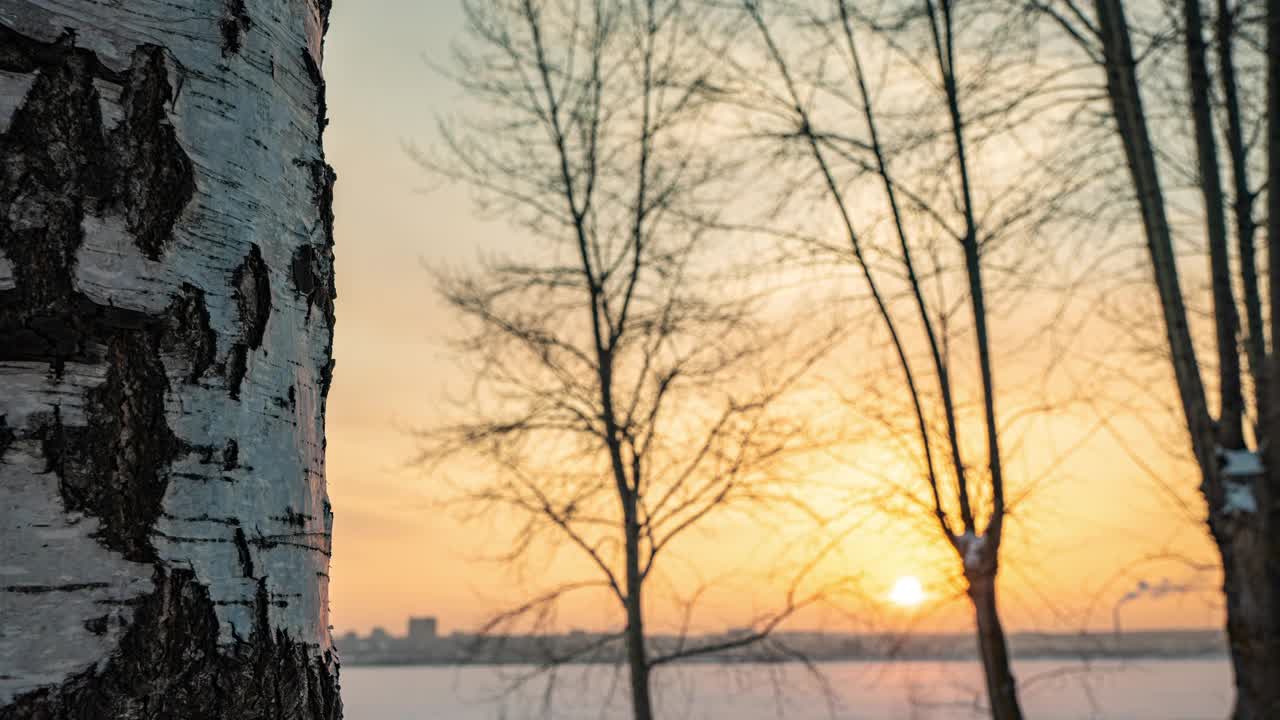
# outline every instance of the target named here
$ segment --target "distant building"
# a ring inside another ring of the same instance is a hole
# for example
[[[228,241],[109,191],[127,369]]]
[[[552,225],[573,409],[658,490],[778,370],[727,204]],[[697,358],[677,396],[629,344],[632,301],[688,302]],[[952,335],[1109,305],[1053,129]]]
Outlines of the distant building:
[[[336,644],[339,650],[356,651],[360,649],[362,644],[359,635],[353,631],[349,631],[338,638]]]
[[[438,637],[438,622],[435,616],[410,618],[408,624],[408,642],[411,647],[424,648],[434,645]]]
[[[386,651],[391,645],[391,638],[384,628],[380,627],[375,627],[371,632],[369,638],[369,645],[370,649],[380,651]]]

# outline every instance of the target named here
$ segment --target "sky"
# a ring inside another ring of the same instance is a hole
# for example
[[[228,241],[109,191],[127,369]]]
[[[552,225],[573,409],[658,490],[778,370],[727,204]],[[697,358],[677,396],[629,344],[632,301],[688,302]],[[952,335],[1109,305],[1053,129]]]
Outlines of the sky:
[[[473,601],[474,575],[454,551],[459,530],[428,504],[420,477],[405,468],[415,449],[407,431],[422,422],[446,367],[436,329],[444,319],[430,291],[422,260],[465,256],[466,236],[482,229],[467,219],[465,193],[449,190],[423,194],[428,180],[403,151],[402,142],[431,136],[435,113],[450,95],[450,88],[422,60],[423,53],[440,54],[461,22],[453,3],[442,1],[370,0],[358,3],[335,3],[326,44],[325,69],[331,123],[325,135],[326,154],[340,176],[335,202],[337,245],[339,322],[334,351],[339,367],[329,401],[327,427],[329,488],[336,515],[335,538],[345,548],[333,558],[331,602],[336,631],[380,625],[399,629],[409,614],[437,614],[447,620]]]
[[[405,153],[407,142],[427,147],[436,141],[435,118],[459,101],[458,92],[423,59],[447,63],[449,44],[462,27],[461,13],[454,0],[363,0],[334,3],[325,61],[330,125],[325,136],[327,157],[338,173],[335,200],[338,276],[336,373],[328,407],[328,483],[336,520],[329,600],[335,632],[366,631],[377,625],[401,633],[409,615],[438,615],[444,632],[468,629],[512,597],[512,578],[500,568],[477,559],[501,533],[485,523],[467,522],[432,501],[440,495],[431,478],[413,467],[413,429],[431,421],[449,389],[462,381],[444,341],[455,326],[432,292],[427,266],[464,265],[475,260],[479,248],[523,241],[516,229],[476,217],[469,191],[432,180]],[[1192,476],[1154,450],[1177,442],[1176,428],[1134,429],[1125,430],[1127,450],[1113,436],[1097,435],[1086,455],[1042,487],[1017,511],[1002,570],[1003,612],[1012,629],[1061,630],[1108,627],[1118,616],[1125,627],[1213,626],[1219,622],[1213,572],[1199,572],[1182,560],[1154,562],[1152,556],[1174,553],[1196,562],[1212,562],[1213,551],[1196,519]],[[901,521],[872,517],[844,554],[851,572],[863,577],[871,602],[861,618],[823,617],[809,619],[845,629],[886,623],[960,630],[968,626],[967,610],[943,583],[949,558],[924,533],[904,533]],[[924,617],[896,614],[881,602],[902,576],[919,576],[930,599]],[[751,615],[750,603],[728,596],[714,603],[704,619],[708,626],[736,624]],[[745,529],[729,527],[708,541],[703,559],[721,570],[737,566],[723,539]],[[596,602],[572,606],[566,625],[599,628],[612,617]],[[1182,512],[1130,457],[1134,452],[1193,505]],[[1191,585],[1193,592],[1134,592],[1139,579],[1165,591]],[[572,559],[557,559],[549,574],[575,571]],[[1047,462],[1048,448],[1037,448],[1025,469]],[[1087,429],[1080,424],[1060,428],[1062,437],[1083,436]],[[747,550],[750,542],[733,542],[730,550]],[[1175,437],[1142,437],[1163,432]]]

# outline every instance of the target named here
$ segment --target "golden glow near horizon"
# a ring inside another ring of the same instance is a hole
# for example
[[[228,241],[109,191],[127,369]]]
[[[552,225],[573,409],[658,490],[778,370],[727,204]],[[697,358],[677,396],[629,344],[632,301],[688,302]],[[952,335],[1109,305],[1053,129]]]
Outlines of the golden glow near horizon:
[[[586,565],[567,549],[517,573],[481,559],[499,555],[514,529],[493,516],[465,518],[435,503],[443,478],[409,466],[416,446],[410,430],[437,418],[446,398],[467,392],[466,378],[453,367],[446,342],[453,320],[433,295],[423,261],[435,267],[464,265],[495,249],[526,241],[500,220],[477,218],[467,191],[435,185],[406,157],[401,141],[433,142],[436,112],[447,112],[459,98],[450,84],[417,59],[423,53],[442,65],[462,20],[456,2],[367,1],[335,4],[325,63],[332,123],[324,138],[329,160],[339,173],[335,197],[338,275],[336,373],[329,404],[327,469],[335,516],[330,613],[337,633],[380,626],[401,633],[408,615],[438,615],[444,631],[472,629],[535,582],[581,578]],[[1010,507],[1001,556],[1001,607],[1010,630],[1109,629],[1115,607],[1126,595],[1125,629],[1220,625],[1222,612],[1218,576],[1187,569],[1219,560],[1205,530],[1195,468],[1168,450],[1186,429],[1154,405],[1150,388],[1168,382],[1165,357],[1144,357],[1145,365],[1115,359],[1105,327],[1081,336],[1048,336],[1018,345],[1023,356],[998,358]],[[797,626],[838,630],[874,627],[878,612],[915,608],[913,628],[957,630],[973,622],[958,587],[958,559],[919,500],[928,497],[911,436],[857,442],[796,469],[827,509],[851,508],[847,526],[856,529],[811,579],[815,585],[846,577],[859,579],[846,604],[797,617]],[[782,545],[779,531],[747,518],[697,534],[681,551],[691,568],[686,575],[659,578],[647,609],[659,631],[682,625],[681,605],[703,580],[730,581],[704,596],[694,623],[698,631],[749,624],[786,593],[787,572],[769,579],[767,565]],[[852,367],[835,378],[868,422],[895,425],[902,384],[891,362],[884,367]],[[615,607],[589,592],[563,606],[557,620],[567,628],[599,629],[616,625]],[[1044,354],[1071,376],[1055,414],[1026,413],[1046,384]],[[984,440],[978,424],[962,428],[968,464],[981,471]],[[1167,576],[1187,594],[1134,593],[1140,580]],[[843,356],[876,363],[874,331]],[[993,333],[1007,333],[1021,319],[1017,312],[993,315]],[[1014,309],[1034,310],[1031,300]],[[956,367],[968,360],[957,350]]]
[[[915,608],[924,602],[927,596],[919,579],[913,576],[904,576],[898,578],[888,596],[889,601],[898,606],[906,608]]]

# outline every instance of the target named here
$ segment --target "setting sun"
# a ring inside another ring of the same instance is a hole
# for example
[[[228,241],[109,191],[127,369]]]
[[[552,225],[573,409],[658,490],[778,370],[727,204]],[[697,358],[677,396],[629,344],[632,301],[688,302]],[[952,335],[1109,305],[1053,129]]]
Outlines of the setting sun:
[[[924,601],[925,595],[923,588],[919,580],[913,576],[903,576],[897,580],[888,597],[891,602],[902,607],[915,607]]]

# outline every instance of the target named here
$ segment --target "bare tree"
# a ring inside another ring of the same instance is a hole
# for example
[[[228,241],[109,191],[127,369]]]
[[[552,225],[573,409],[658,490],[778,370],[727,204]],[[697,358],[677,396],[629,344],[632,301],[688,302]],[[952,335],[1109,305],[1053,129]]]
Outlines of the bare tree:
[[[336,655],[331,652],[327,594],[332,519],[325,487],[324,426],[334,323],[332,172],[320,142],[326,119],[321,68],[328,1],[299,0],[274,6],[220,0],[50,3],[4,0],[0,11],[0,509],[0,718],[265,718],[323,720],[341,717]]]
[[[936,528],[955,551],[973,607],[991,714],[998,719],[1022,717],[998,608],[996,582],[1008,509],[1000,419],[989,315],[992,271],[1004,300],[1025,289],[1036,260],[1033,240],[1052,222],[1066,200],[1085,184],[1062,144],[1041,141],[1045,149],[1029,155],[1017,152],[1022,133],[1034,133],[1039,117],[1071,92],[1071,68],[1038,63],[1025,16],[1004,7],[961,5],[950,0],[894,3],[872,11],[842,0],[775,2],[740,0],[761,42],[767,69],[740,68],[741,77],[767,77],[746,108],[760,118],[749,134],[772,142],[777,157],[794,160],[807,186],[818,190],[834,213],[844,244],[842,250],[816,232],[816,244],[857,268],[890,342],[912,426],[898,430],[915,439]],[[978,411],[970,419],[984,430],[983,467],[975,467],[964,439],[966,397],[976,398]],[[977,375],[955,368],[958,351],[972,359]],[[972,354],[958,349],[954,340],[963,331],[973,343]],[[966,396],[960,388],[967,380],[976,384],[976,394]],[[867,42],[874,43],[872,65],[865,63]],[[1019,68],[1018,82],[1008,81],[1008,68]],[[1017,168],[1016,178],[1000,165]],[[798,44],[806,54],[786,49]]]
[[[1151,275],[1157,290],[1179,402],[1208,510],[1207,526],[1221,553],[1229,639],[1237,693],[1234,718],[1269,718],[1280,712],[1280,690],[1274,679],[1280,656],[1280,521],[1276,517],[1280,460],[1277,431],[1274,347],[1269,353],[1264,319],[1270,309],[1272,345],[1279,326],[1274,311],[1280,286],[1280,256],[1273,241],[1269,264],[1270,304],[1264,303],[1256,264],[1254,200],[1268,189],[1268,238],[1277,237],[1276,193],[1269,191],[1280,177],[1275,116],[1279,9],[1268,1],[1264,19],[1251,15],[1256,5],[1222,0],[1215,7],[1216,65],[1210,60],[1204,9],[1198,0],[1129,6],[1120,0],[1095,0],[1092,16],[1069,0],[1058,1],[1054,18],[1106,71],[1108,112],[1123,150],[1132,191],[1140,211]],[[1178,259],[1180,241],[1191,245],[1195,256],[1207,258],[1210,307],[1205,314],[1214,340],[1216,374],[1206,383],[1197,356],[1198,300],[1185,290]],[[1200,209],[1183,230],[1171,217],[1169,187],[1178,196],[1185,175]],[[1241,83],[1266,75],[1265,107],[1247,107],[1251,87]],[[1264,59],[1260,71],[1241,74],[1238,63],[1240,44]],[[1191,120],[1190,138],[1171,131],[1160,116],[1170,110]],[[1220,138],[1224,138],[1230,165],[1230,198],[1221,178]],[[1265,154],[1265,184],[1256,187],[1250,177],[1258,168],[1257,154]],[[1182,56],[1154,71],[1143,70],[1178,48]],[[1135,9],[1144,16],[1136,32],[1129,19]],[[1210,393],[1216,393],[1219,405],[1216,416],[1210,408]],[[1242,293],[1243,327],[1236,292]],[[1146,108],[1151,100],[1158,109],[1154,115]],[[1236,222],[1227,223],[1228,205]],[[1175,91],[1161,92],[1168,83]]]
[[[537,242],[525,251],[507,251],[477,272],[441,273],[440,292],[469,330],[458,349],[474,366],[474,387],[457,420],[423,430],[423,462],[444,473],[444,460],[462,462],[455,500],[484,513],[504,513],[519,525],[507,560],[521,560],[545,549],[570,548],[590,569],[590,576],[537,591],[494,618],[487,631],[522,618],[543,618],[569,594],[599,591],[617,607],[635,718],[652,719],[651,673],[666,664],[752,645],[823,591],[801,589],[815,562],[796,570],[782,607],[761,617],[750,632],[717,641],[656,646],[648,641],[650,585],[689,534],[734,513],[763,522],[806,507],[786,462],[816,441],[793,397],[831,339],[826,334],[797,351],[791,345],[792,330],[776,331],[761,317],[753,284],[729,273],[736,252],[709,230],[717,214],[733,202],[732,164],[712,149],[715,52],[702,38],[713,15],[682,0],[466,0],[469,39],[457,49],[455,78],[478,108],[458,124],[444,124],[445,156],[418,155],[428,169],[472,186],[488,209],[503,216]],[[549,665],[582,656],[573,653],[550,658]]]

